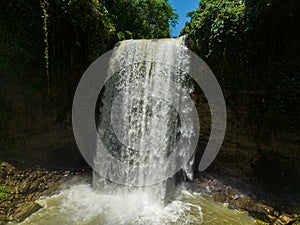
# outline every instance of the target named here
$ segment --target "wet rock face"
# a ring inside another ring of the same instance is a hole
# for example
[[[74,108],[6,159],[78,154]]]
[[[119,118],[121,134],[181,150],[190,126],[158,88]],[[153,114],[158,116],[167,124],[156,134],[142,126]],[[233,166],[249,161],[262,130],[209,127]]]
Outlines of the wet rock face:
[[[83,181],[85,172],[56,171],[49,171],[39,168],[38,167],[26,170],[19,170],[7,163],[1,163],[0,168],[0,225],[2,221],[15,221],[20,222],[33,213],[39,210],[41,206],[34,202],[41,196],[49,196],[62,188],[62,185],[67,186],[77,182]]]
[[[219,170],[219,166],[223,177],[236,177],[245,184],[253,184],[253,179],[260,185],[264,185],[269,189],[280,192],[283,188],[287,189],[285,193],[289,192],[295,194],[299,193],[300,171],[299,136],[299,128],[290,126],[285,119],[274,115],[268,121],[265,117],[272,116],[262,111],[259,117],[259,110],[254,108],[262,96],[258,93],[248,93],[238,94],[227,90],[224,95],[226,101],[227,115],[227,122],[226,133],[222,147],[212,165],[214,170]],[[211,126],[211,118],[210,111],[203,94],[197,93],[195,100],[201,126],[201,131],[199,144],[195,154],[195,168],[197,168],[209,139]],[[258,110],[254,112],[248,109],[247,106],[253,107],[253,110]],[[278,122],[283,124],[278,127]],[[299,117],[294,119],[298,121]],[[196,174],[198,169],[195,169]]]

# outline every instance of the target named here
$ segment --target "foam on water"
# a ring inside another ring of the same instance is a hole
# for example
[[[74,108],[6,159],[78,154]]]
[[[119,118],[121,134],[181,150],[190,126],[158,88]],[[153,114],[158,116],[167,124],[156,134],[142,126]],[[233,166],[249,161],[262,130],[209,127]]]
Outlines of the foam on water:
[[[63,224],[67,225],[80,224],[84,225],[93,224],[106,224],[110,225],[121,224],[125,225],[133,224],[138,225],[147,224],[151,225],[164,224],[168,224],[177,222],[184,218],[185,224],[190,224],[202,221],[202,216],[201,207],[199,206],[177,200],[165,207],[158,203],[153,197],[148,195],[148,193],[139,191],[124,195],[111,195],[98,193],[87,184],[80,184],[49,198],[39,200],[39,203],[45,207],[39,212],[33,215],[21,224],[41,224],[46,225]],[[188,213],[192,211],[195,213]]]
[[[97,192],[88,184],[80,184],[63,191],[60,194],[45,198],[38,201],[43,207],[42,209],[25,220],[21,225],[55,225],[59,224],[70,225],[172,225],[194,225],[202,224],[205,225],[254,225],[256,221],[252,218],[233,210],[229,210],[226,205],[214,202],[212,198],[206,195],[187,191],[182,191],[178,198],[165,207],[158,203],[156,199],[149,195],[147,192],[139,191],[124,195],[110,195]]]

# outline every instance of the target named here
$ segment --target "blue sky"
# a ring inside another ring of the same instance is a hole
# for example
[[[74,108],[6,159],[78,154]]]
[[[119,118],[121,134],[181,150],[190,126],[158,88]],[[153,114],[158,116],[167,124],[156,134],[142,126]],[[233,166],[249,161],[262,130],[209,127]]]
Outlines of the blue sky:
[[[189,18],[190,17],[186,17],[187,12],[194,11],[198,6],[199,0],[169,0],[170,3],[175,10],[176,8],[176,12],[179,16],[178,23],[175,28],[172,28],[171,35],[173,37],[178,36],[180,32],[183,28],[187,20],[188,22]]]

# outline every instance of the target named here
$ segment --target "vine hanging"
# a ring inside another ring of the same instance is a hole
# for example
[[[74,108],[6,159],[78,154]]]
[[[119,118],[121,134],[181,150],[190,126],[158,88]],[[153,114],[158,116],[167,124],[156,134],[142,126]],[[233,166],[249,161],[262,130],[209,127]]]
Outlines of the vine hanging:
[[[48,30],[48,20],[49,16],[48,11],[49,4],[48,0],[41,0],[40,4],[42,9],[43,26],[44,38],[45,48],[44,52],[45,64],[45,70],[47,81],[47,89],[49,96],[50,94],[50,84],[49,65],[49,49]]]

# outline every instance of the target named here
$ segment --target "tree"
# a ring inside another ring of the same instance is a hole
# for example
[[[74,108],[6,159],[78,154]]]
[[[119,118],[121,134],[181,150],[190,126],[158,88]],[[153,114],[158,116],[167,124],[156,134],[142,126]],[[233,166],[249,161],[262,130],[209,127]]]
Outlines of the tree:
[[[238,0],[201,0],[198,8],[194,12],[190,13],[191,21],[187,23],[181,34],[189,34],[188,41],[190,48],[206,59],[209,64],[213,69],[223,87],[227,90],[261,92],[266,94],[265,98],[268,109],[265,110],[284,114],[297,114],[297,105],[300,105],[298,95],[300,87],[300,61],[298,56],[300,35],[300,3],[296,0],[287,1],[281,0],[264,0],[260,1],[246,0],[242,1]]]
[[[176,23],[177,15],[172,8],[167,0],[105,0],[105,5],[112,16],[114,24],[116,25],[116,29],[118,32],[118,40],[137,38],[161,38],[170,36],[170,24],[175,25]]]

